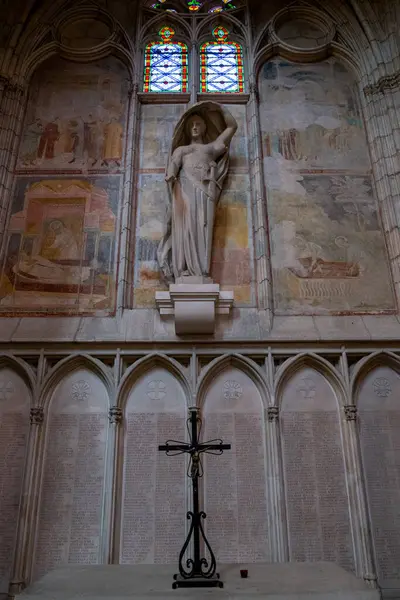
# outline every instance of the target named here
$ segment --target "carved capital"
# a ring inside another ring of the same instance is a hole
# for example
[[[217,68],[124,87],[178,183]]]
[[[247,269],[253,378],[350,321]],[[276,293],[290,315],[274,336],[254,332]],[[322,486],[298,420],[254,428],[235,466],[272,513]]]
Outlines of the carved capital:
[[[373,573],[365,573],[363,576],[364,581],[366,582],[369,587],[376,588],[377,586],[377,575]]]
[[[344,411],[345,417],[347,421],[355,421],[357,417],[357,409],[356,405],[351,404],[349,405],[344,406]]]
[[[268,417],[268,421],[271,422],[277,421],[279,417],[279,408],[276,406],[269,406],[267,410]]]
[[[44,419],[44,412],[43,407],[32,407],[30,410],[30,420],[31,424],[40,425],[43,423]]]
[[[116,406],[114,406],[110,408],[109,413],[109,420],[111,424],[121,424],[122,422],[123,416],[123,412],[121,408]]]

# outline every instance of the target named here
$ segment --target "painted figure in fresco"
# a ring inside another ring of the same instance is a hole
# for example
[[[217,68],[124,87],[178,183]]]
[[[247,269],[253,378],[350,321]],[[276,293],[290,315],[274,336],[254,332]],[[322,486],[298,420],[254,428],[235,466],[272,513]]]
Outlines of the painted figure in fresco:
[[[104,144],[102,165],[108,166],[110,163],[115,162],[117,166],[120,166],[122,157],[122,149],[123,129],[117,118],[113,118],[105,127],[104,132]]]
[[[43,125],[40,119],[38,117],[34,122],[28,125],[24,135],[23,158],[24,163],[34,165],[38,154],[38,149],[39,141],[43,132]]]
[[[70,120],[66,123],[65,132],[64,147],[63,152],[68,154],[72,154],[72,158],[67,162],[71,163],[75,162],[77,156],[77,152],[79,144],[79,123],[75,120]]]
[[[88,114],[88,120],[84,122],[84,129],[83,152],[86,159],[90,164],[90,166],[94,166],[99,158],[99,154],[98,149],[99,146],[98,141],[98,129],[97,122],[94,118],[92,114]]]
[[[49,231],[52,236],[54,236],[54,240],[50,246],[47,249],[55,252],[55,256],[57,259],[68,260],[79,260],[80,256],[79,246],[72,231],[66,227],[62,221],[58,220],[54,220],[49,225]]]
[[[73,232],[60,219],[55,219],[49,223],[48,229],[43,244],[40,254],[31,256],[22,253],[19,260],[19,263],[14,270],[21,280],[31,282],[36,281],[45,283],[62,284],[76,284],[88,277],[90,269],[87,267],[82,268],[80,264],[80,248],[77,240]]]
[[[175,128],[166,175],[170,207],[170,212],[166,233],[159,245],[157,255],[161,271],[167,281],[171,281],[189,276],[209,277],[210,269],[215,211],[228,170],[229,152],[229,145],[237,129],[237,122],[227,109],[214,102],[200,102],[189,109],[182,117]]]
[[[56,118],[53,122],[47,123],[41,136],[38,149],[38,158],[42,158],[44,156],[45,159],[53,159],[55,154],[54,152],[55,144],[59,138],[59,134],[60,135],[57,121]]]

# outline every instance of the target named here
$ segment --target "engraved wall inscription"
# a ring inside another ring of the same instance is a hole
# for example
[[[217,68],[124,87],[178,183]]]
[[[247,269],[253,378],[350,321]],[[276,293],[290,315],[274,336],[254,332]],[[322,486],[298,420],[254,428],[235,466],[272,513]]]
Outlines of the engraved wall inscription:
[[[101,538],[103,522],[103,501],[105,470],[105,461],[108,425],[108,399],[106,389],[100,380],[92,373],[80,370],[66,377],[55,390],[49,409],[46,437],[45,459],[41,493],[39,521],[33,574],[37,578],[56,567],[68,564],[98,564],[101,559]]]
[[[215,555],[220,562],[259,562],[268,560],[268,545],[265,466],[264,420],[262,400],[259,391],[247,375],[238,369],[230,368],[214,378],[206,396],[204,407],[204,440],[222,438],[225,443],[230,443],[233,448],[220,456],[206,455],[204,459],[205,466],[204,483],[204,504],[207,515],[206,524],[208,536]]]
[[[183,455],[172,458],[158,451],[158,445],[166,443],[166,439],[185,440],[187,411],[185,395],[178,381],[165,369],[157,368],[139,378],[128,397],[125,416],[126,426],[125,433],[120,562],[126,564],[175,563],[185,537],[186,488],[187,484],[186,469],[186,461]]]
[[[30,399],[30,393],[24,381],[11,369],[3,368],[0,372],[0,596],[7,593],[11,575],[13,556],[15,547],[17,526],[24,471],[24,467],[27,439],[30,419],[29,415]]]
[[[297,373],[287,384],[283,394],[280,416],[284,474],[286,491],[286,504],[289,544],[289,559],[295,561],[332,561],[351,571],[354,567],[352,543],[339,419],[338,406],[333,390],[323,376],[311,369],[307,368]]]
[[[360,386],[358,397],[358,417],[363,465],[367,492],[376,565],[379,584],[383,587],[400,587],[400,568],[398,558],[400,554],[400,405],[399,397],[400,391],[400,376],[389,367],[379,367],[370,372]]]

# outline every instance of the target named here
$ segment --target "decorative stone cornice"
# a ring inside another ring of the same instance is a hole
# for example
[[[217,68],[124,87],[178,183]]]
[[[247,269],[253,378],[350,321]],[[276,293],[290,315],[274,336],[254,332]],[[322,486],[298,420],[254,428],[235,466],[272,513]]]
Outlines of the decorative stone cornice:
[[[30,410],[30,423],[36,425],[40,425],[43,423],[44,419],[44,412],[43,407],[35,406],[37,407],[32,407]]]
[[[347,421],[355,421],[357,417],[357,409],[356,405],[352,404],[348,405],[344,405],[344,411],[345,417]]]
[[[279,418],[279,407],[275,406],[271,406],[267,408],[268,421],[271,422],[277,421]]]
[[[123,417],[123,412],[121,408],[117,406],[114,406],[109,409],[109,413],[108,418],[109,416],[109,421],[111,424],[115,424],[117,425],[122,423]]]
[[[394,89],[400,86],[400,71],[391,75],[381,77],[376,83],[365,86],[363,89],[365,95],[371,95],[377,93],[383,93],[387,90]]]

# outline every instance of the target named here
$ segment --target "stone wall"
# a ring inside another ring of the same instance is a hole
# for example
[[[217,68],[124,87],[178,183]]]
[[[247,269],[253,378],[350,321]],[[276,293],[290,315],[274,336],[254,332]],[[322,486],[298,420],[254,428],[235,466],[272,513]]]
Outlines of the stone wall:
[[[12,474],[1,494],[1,536],[7,543],[1,556],[2,594],[11,580],[15,589],[55,567],[70,564],[144,563],[175,562],[185,535],[185,513],[190,504],[190,488],[185,457],[167,457],[157,451],[158,444],[170,439],[185,440],[187,408],[195,403],[201,407],[204,420],[204,439],[221,438],[233,447],[221,456],[208,456],[204,462],[203,502],[207,515],[207,532],[220,562],[301,561],[329,560],[342,565],[373,584],[376,579],[383,588],[400,588],[397,566],[399,525],[396,515],[400,469],[396,456],[398,441],[396,394],[399,365],[395,353],[369,353],[360,358],[359,351],[335,349],[317,354],[292,351],[288,356],[278,349],[238,354],[180,351],[179,355],[97,352],[95,357],[77,354],[63,357],[44,351],[25,360],[3,355],[0,373],[0,408],[2,412],[2,472]]]

